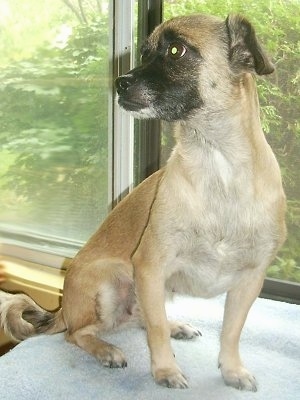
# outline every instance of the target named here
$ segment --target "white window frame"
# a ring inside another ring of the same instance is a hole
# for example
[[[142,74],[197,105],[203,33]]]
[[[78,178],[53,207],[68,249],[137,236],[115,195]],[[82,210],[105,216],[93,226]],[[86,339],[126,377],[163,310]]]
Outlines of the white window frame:
[[[113,132],[111,145],[112,153],[110,160],[112,160],[112,164],[108,170],[113,174],[109,181],[113,183],[111,189],[112,197],[112,207],[118,202],[133,188],[134,178],[134,120],[129,114],[120,109],[116,101],[114,80],[119,76],[124,74],[133,68],[134,62],[134,0],[128,0],[122,1],[114,0],[110,20],[111,24],[114,28],[112,38],[110,59],[112,60],[112,84],[110,109],[112,117],[112,121],[111,132]]]

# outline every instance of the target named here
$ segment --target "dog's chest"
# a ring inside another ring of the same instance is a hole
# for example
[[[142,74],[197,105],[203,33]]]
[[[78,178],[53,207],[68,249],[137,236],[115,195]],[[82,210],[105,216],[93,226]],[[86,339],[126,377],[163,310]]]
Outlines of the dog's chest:
[[[204,297],[210,297],[227,291],[241,275],[256,268],[264,268],[274,249],[274,243],[268,230],[259,223],[254,224],[254,218],[249,214],[242,215],[236,211],[223,216],[218,212],[207,212],[206,216],[202,216],[202,223],[192,223],[189,228],[181,230],[179,226],[173,233],[173,239],[169,246],[173,250],[166,266],[166,276],[169,284],[169,290]]]
[[[166,226],[168,231],[167,236],[171,239],[166,239],[169,257],[166,266],[167,285],[169,290],[209,297],[228,290],[240,275],[246,271],[255,268],[264,268],[276,245],[272,234],[273,228],[271,219],[266,214],[264,204],[255,200],[250,183],[242,190],[240,181],[245,179],[242,173],[236,174],[230,168],[220,154],[216,153],[216,169],[221,168],[222,172],[215,171],[215,176],[205,178],[196,190],[189,190],[181,181],[181,189],[177,188],[177,193],[169,205],[173,211],[173,219]]]

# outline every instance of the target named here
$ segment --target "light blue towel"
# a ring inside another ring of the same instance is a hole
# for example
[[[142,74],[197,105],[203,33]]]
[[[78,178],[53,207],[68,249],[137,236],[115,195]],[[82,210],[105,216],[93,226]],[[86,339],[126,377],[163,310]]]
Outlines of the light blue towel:
[[[217,366],[219,339],[223,313],[224,296],[209,300],[186,298],[176,298],[174,302],[167,305],[168,314],[172,318],[189,322],[200,329],[203,336],[192,341],[172,341],[174,351],[179,365],[189,380],[189,389],[170,389],[161,387],[155,384],[150,373],[150,364],[145,332],[138,329],[132,329],[108,335],[104,338],[121,347],[127,356],[128,365],[126,369],[110,369],[102,367],[96,360],[77,347],[65,342],[63,334],[35,337],[22,342],[7,354],[0,358],[0,400],[86,400],[90,399],[109,400],[194,400],[250,400],[295,400],[300,398],[300,306],[262,299],[257,300],[251,310],[242,334],[241,345],[241,352],[244,363],[256,377],[258,384],[258,392],[241,392],[224,384]]]

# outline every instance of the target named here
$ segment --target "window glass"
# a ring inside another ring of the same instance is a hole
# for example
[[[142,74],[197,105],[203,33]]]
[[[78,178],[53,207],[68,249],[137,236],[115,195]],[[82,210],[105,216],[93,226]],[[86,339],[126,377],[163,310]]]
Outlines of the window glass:
[[[299,13],[300,9],[298,0],[273,1],[267,0],[240,1],[236,0],[164,0],[164,18],[168,19],[174,16],[195,13],[207,13],[220,16],[225,18],[229,13],[240,13],[247,17],[252,22],[261,41],[272,57],[276,67],[276,72],[267,77],[259,78],[257,82],[261,107],[263,127],[268,141],[272,147],[280,164],[288,203],[287,221],[288,225],[288,238],[284,246],[268,270],[268,276],[279,279],[300,282],[300,171],[300,135],[299,112],[300,108],[299,85],[299,69],[300,59],[299,42],[300,22]],[[168,127],[164,125],[162,137],[162,158],[165,162],[173,143],[168,131]]]
[[[0,28],[1,32],[0,49],[1,55],[0,64],[0,233],[2,242],[19,243],[24,246],[43,248],[64,255],[73,255],[80,244],[90,236],[107,213],[109,194],[108,169],[109,157],[108,147],[109,139],[108,135],[109,57],[108,1],[94,0],[84,1],[38,0],[2,0],[0,4]]]

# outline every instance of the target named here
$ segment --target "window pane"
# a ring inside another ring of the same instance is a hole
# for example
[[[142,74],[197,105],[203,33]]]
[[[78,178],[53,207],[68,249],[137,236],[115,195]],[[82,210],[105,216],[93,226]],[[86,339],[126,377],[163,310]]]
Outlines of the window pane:
[[[42,246],[47,242],[51,249],[51,243],[66,246],[69,241],[70,250],[60,250],[65,256],[74,254],[76,246],[87,239],[107,213],[109,196],[108,189],[108,77],[109,71],[108,58],[108,1],[93,0],[78,2],[65,2],[58,0],[2,0],[0,6],[1,53],[0,66],[0,191],[0,227],[2,242],[13,242],[19,239],[26,247],[26,239],[31,247],[34,240]],[[52,250],[59,253],[57,248]]]
[[[242,2],[238,0],[207,1],[191,0],[164,0],[164,18],[168,19],[173,16],[194,13],[206,13],[226,17],[228,13],[240,13],[247,17],[253,23],[262,42],[272,56],[276,66],[276,72],[268,77],[258,79],[258,86],[262,115],[262,122],[267,139],[274,151],[280,164],[288,203],[287,221],[288,225],[288,238],[284,246],[268,271],[268,275],[274,278],[300,282],[300,171],[300,135],[299,112],[300,108],[299,85],[299,33],[300,29],[299,6],[299,0],[272,1],[266,0],[255,0],[251,2]],[[172,143],[168,130],[165,125],[162,137],[162,159],[166,160]]]

